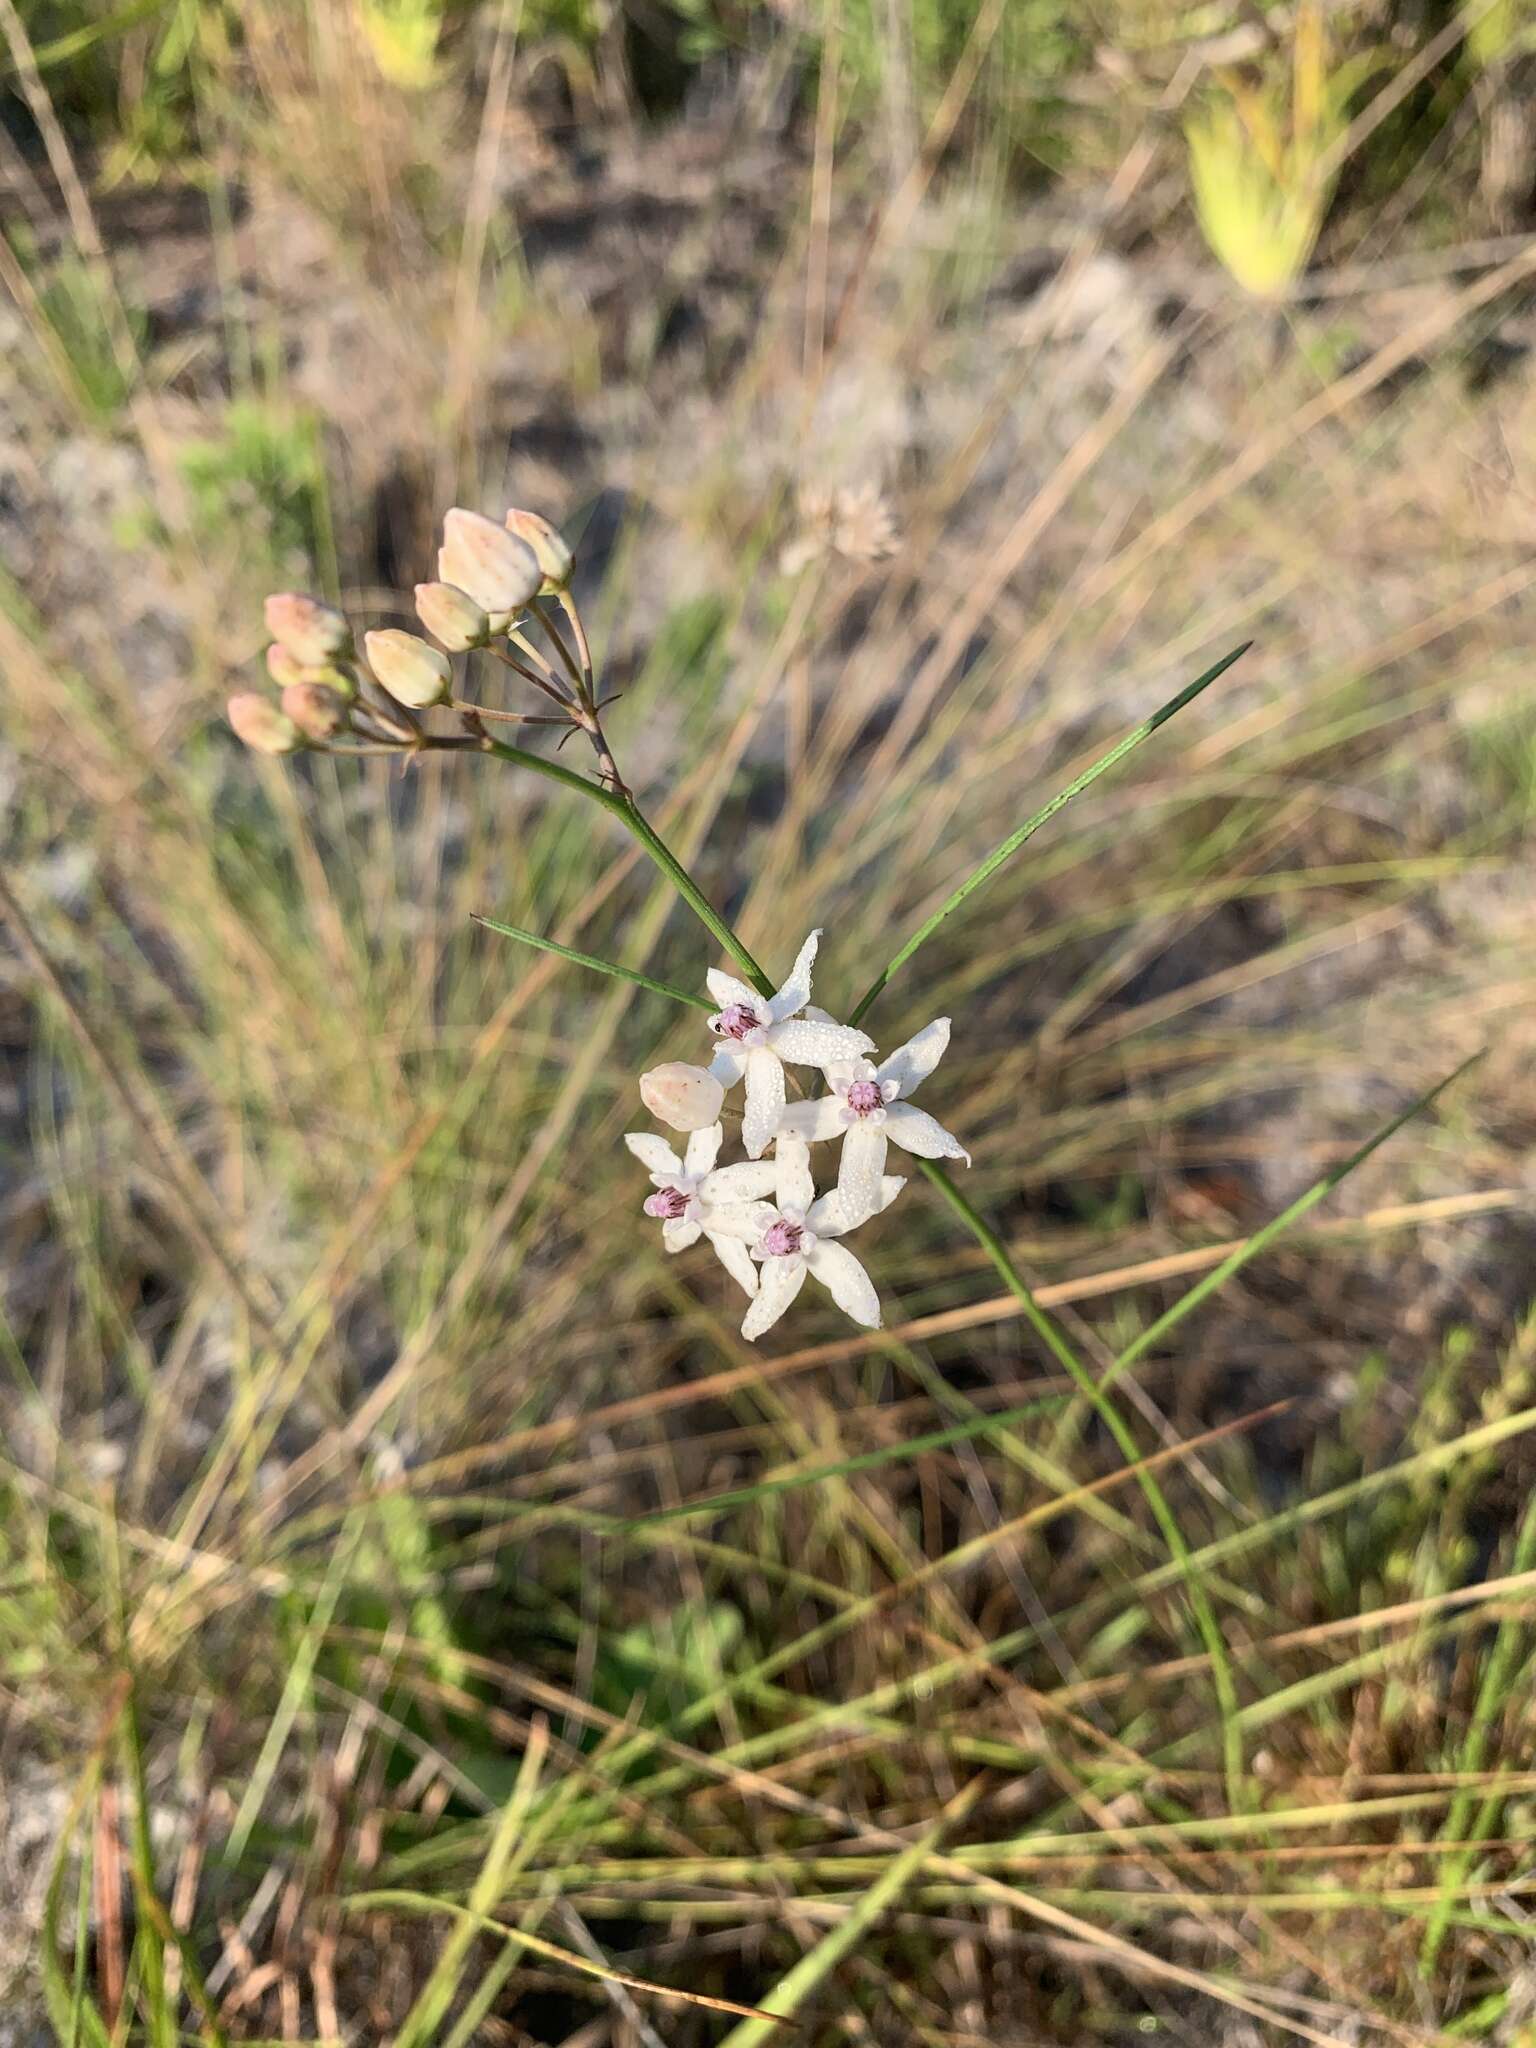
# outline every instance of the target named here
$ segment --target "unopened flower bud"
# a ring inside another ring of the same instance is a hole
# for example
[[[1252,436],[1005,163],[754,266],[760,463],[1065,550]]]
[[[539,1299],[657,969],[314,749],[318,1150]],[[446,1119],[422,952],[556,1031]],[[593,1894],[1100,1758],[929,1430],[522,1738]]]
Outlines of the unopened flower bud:
[[[279,593],[268,596],[263,607],[267,630],[305,667],[316,667],[351,649],[351,630],[343,613],[311,596],[295,593]]]
[[[540,588],[544,577],[532,548],[492,520],[473,512],[456,507],[447,513],[444,523],[444,543],[438,555],[439,577],[468,594],[488,612],[511,610],[528,603]]]
[[[287,646],[280,642],[273,642],[266,650],[266,666],[271,679],[280,689],[305,680],[306,671],[304,666]]]
[[[348,727],[348,706],[341,695],[325,685],[301,680],[287,685],[282,692],[282,709],[308,741],[324,743]]]
[[[449,693],[451,669],[447,656],[416,635],[398,628],[370,631],[364,636],[368,661],[377,680],[399,703],[418,710],[445,700]]]
[[[256,692],[240,692],[228,699],[227,717],[237,736],[253,750],[271,754],[284,754],[297,750],[304,742],[304,737],[294,719],[264,695]]]
[[[417,584],[414,588],[418,619],[440,644],[451,652],[463,651],[488,644],[492,628],[485,610],[463,591],[443,582]]]
[[[507,511],[505,523],[508,530],[532,550],[543,577],[543,593],[548,594],[565,587],[569,580],[573,564],[572,551],[558,530],[542,516],[527,510],[514,508]]]
[[[682,1062],[670,1062],[647,1071],[640,1076],[639,1091],[646,1108],[661,1121],[676,1130],[686,1132],[707,1128],[718,1120],[724,1097],[723,1084],[705,1069]]]

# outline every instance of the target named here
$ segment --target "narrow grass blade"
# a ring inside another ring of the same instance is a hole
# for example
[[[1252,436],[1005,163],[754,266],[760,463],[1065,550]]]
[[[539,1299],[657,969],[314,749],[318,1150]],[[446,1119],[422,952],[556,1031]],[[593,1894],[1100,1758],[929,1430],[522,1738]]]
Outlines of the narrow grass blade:
[[[674,1520],[714,1515],[773,1496],[919,1456],[1029,1420],[1060,1406],[1067,1396],[1054,1394],[1007,1410],[983,1413],[977,1418],[851,1458],[653,1512],[636,1520],[636,1527]]]
[[[456,1919],[472,1939],[477,1931],[497,1937],[596,1978],[665,1999],[778,2024],[778,2016],[760,2008],[640,1978],[603,1965],[519,1927],[515,1927],[449,1899],[406,1890],[382,1889],[354,1895],[341,1902],[345,1910],[368,1911],[387,1906],[424,1915],[445,1914]],[[399,2037],[395,2048],[403,2048],[403,2037]]]
[[[458,1921],[444,1943],[433,1970],[395,2036],[396,2048],[427,2048],[447,2014],[476,1937],[478,1925],[500,1900],[519,1837],[524,1831],[548,1747],[547,1725],[541,1720],[534,1723],[514,1786],[498,1821],[469,1897],[469,1909]]]
[[[1461,1743],[1456,1767],[1466,1773],[1480,1773],[1497,1723],[1521,1684],[1529,1632],[1518,1615],[1501,1620],[1486,1662],[1471,1719]],[[1426,1977],[1432,1970],[1456,1905],[1457,1889],[1466,1876],[1473,1858],[1465,1850],[1441,1869],[1442,1894],[1429,1917],[1420,1952],[1420,1970]],[[1446,1818],[1442,1834],[1446,1841],[1458,1841],[1467,1831],[1478,1841],[1490,1835],[1503,1800],[1497,1790],[1480,1799],[1469,1789],[1459,1794]],[[1513,1574],[1528,1571],[1536,1564],[1536,1498],[1530,1497],[1517,1540],[1511,1568]]]
[[[779,1982],[764,2000],[764,2016],[747,2020],[730,2031],[718,2048],[760,2048],[772,2035],[777,2020],[790,2019],[827,1976],[856,1947],[876,1921],[917,1876],[939,1844],[944,1831],[974,1805],[984,1782],[978,1778],[966,1786],[945,1812],[925,1833],[897,1856],[886,1871],[849,1912]]]
[[[1048,821],[1103,774],[1108,771],[1229,669],[1253,644],[1250,640],[1229,653],[1125,736],[1004,841],[963,882],[897,952],[858,1001],[848,1020],[856,1025],[887,984],[928,938]]]
[[[1299,1198],[1240,1244],[1218,1266],[1205,1275],[1115,1358],[1098,1384],[1105,1389],[1181,1321],[1358,1169],[1376,1150],[1432,1104],[1486,1054],[1480,1049],[1399,1113],[1347,1159],[1311,1185]]]
[[[1235,1810],[1241,1806],[1245,1779],[1236,1684],[1225,1640],[1201,1573],[1170,1504],[1155,1476],[1142,1462],[1135,1437],[1117,1407],[1067,1341],[1059,1326],[1040,1306],[999,1236],[970,1204],[940,1162],[919,1157],[917,1166],[937,1189],[986,1254],[1019,1303],[1028,1321],[1099,1415],[1129,1465],[1136,1467],[1139,1486],[1184,1584],[1195,1622],[1210,1661],[1211,1679],[1223,1732],[1223,1753],[1229,1803]]]
[[[624,980],[674,1001],[707,1011],[715,1007],[709,998],[654,979],[627,967],[578,951],[541,935],[477,914],[473,920],[486,928],[610,977]]]

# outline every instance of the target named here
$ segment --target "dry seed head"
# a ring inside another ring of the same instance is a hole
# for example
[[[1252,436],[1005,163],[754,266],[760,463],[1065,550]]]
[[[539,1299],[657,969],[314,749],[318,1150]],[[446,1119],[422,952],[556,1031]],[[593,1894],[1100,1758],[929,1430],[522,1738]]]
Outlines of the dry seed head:
[[[348,727],[349,716],[346,702],[338,692],[322,684],[301,680],[287,685],[282,692],[282,709],[307,740],[323,744]]]
[[[514,610],[529,602],[540,589],[544,577],[531,546],[481,514],[455,507],[444,518],[444,543],[438,555],[439,577],[465,592],[489,613]]]
[[[724,1097],[723,1084],[705,1069],[682,1062],[669,1062],[643,1073],[639,1081],[639,1091],[646,1108],[661,1121],[673,1129],[686,1132],[707,1128],[718,1120]]]
[[[573,565],[572,551],[558,530],[542,516],[528,510],[513,508],[506,513],[506,528],[532,550],[543,577],[542,594],[550,594],[565,587],[569,581]]]
[[[351,632],[343,613],[311,596],[292,592],[268,595],[263,610],[268,631],[306,668],[320,666],[351,649]]]
[[[450,652],[464,651],[486,645],[491,635],[491,625],[485,610],[463,591],[443,581],[415,585],[416,612],[421,624]]]
[[[447,699],[452,673],[447,656],[416,635],[400,629],[381,629],[365,633],[365,646],[368,662],[379,683],[401,704],[419,710]]]
[[[227,718],[236,735],[251,749],[268,754],[287,754],[304,745],[304,736],[294,719],[262,693],[240,691],[227,700]]]

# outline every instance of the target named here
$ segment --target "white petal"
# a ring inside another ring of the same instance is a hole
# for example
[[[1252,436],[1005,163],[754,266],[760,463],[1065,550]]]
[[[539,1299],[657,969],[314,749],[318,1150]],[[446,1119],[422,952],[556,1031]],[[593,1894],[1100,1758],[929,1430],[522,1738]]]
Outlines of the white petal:
[[[880,1327],[881,1313],[877,1293],[865,1269],[847,1248],[838,1243],[819,1240],[807,1260],[810,1269],[831,1294],[837,1305],[855,1321],[869,1328]]]
[[[757,1159],[775,1135],[785,1106],[785,1078],[783,1066],[774,1052],[764,1047],[755,1047],[748,1053],[746,1063],[746,1095],[742,1127],[743,1143],[750,1157]]]
[[[887,1143],[884,1127],[862,1124],[849,1129],[840,1154],[837,1187],[846,1214],[863,1220],[875,1214],[879,1206],[880,1183],[886,1161]]]
[[[834,1095],[815,1100],[796,1102],[787,1106],[780,1121],[780,1132],[791,1134],[807,1142],[823,1141],[841,1136],[846,1128],[842,1119],[843,1103],[841,1098]]]
[[[697,1177],[707,1174],[713,1167],[723,1141],[723,1126],[718,1122],[691,1133],[688,1139],[684,1157],[685,1170],[688,1175]]]
[[[807,1267],[804,1259],[778,1257],[765,1261],[760,1275],[758,1292],[743,1321],[740,1333],[749,1340],[757,1339],[782,1316],[795,1299],[804,1283]]]
[[[811,974],[821,934],[820,928],[810,933],[799,952],[789,977],[771,1000],[769,1006],[773,1021],[781,1021],[795,1014],[809,1001],[811,990]]]
[[[676,1254],[691,1247],[698,1239],[701,1233],[700,1223],[682,1218],[667,1219],[663,1224],[662,1236],[665,1250],[670,1254]]]
[[[711,969],[706,972],[706,986],[721,1011],[737,1003],[745,1004],[755,1014],[762,1016],[769,1006],[750,986],[720,970]]]
[[[770,1026],[768,1043],[781,1059],[795,1063],[825,1067],[873,1050],[873,1041],[863,1032],[851,1027],[798,1018]]]
[[[778,1210],[768,1202],[753,1201],[710,1208],[708,1214],[708,1227],[712,1235],[728,1236],[749,1246],[758,1243],[766,1231],[778,1218]]]
[[[732,1205],[771,1198],[775,1190],[777,1170],[775,1161],[764,1160],[756,1162],[741,1162],[717,1169],[710,1173],[697,1192],[704,1205]]]
[[[838,1188],[833,1188],[813,1204],[807,1215],[807,1222],[813,1233],[820,1239],[840,1236],[869,1220],[871,1214],[859,1215],[852,1212]],[[886,1175],[881,1178],[878,1203],[872,1214],[879,1214],[889,1207],[906,1183],[903,1176]]]
[[[758,1290],[758,1269],[745,1244],[739,1240],[708,1230],[706,1236],[720,1261],[749,1297],[754,1297]]]
[[[953,1136],[930,1115],[903,1101],[895,1101],[888,1107],[884,1128],[887,1137],[907,1150],[921,1157],[963,1159],[969,1166],[970,1156]]]
[[[721,1043],[710,1062],[709,1073],[728,1089],[741,1079],[746,1067],[746,1050],[735,1043]]]
[[[781,1210],[796,1210],[803,1214],[808,1211],[816,1196],[809,1163],[809,1152],[806,1143],[792,1133],[786,1134],[781,1132],[775,1147],[776,1183],[777,1202]]]
[[[941,1017],[928,1024],[881,1063],[878,1070],[878,1079],[897,1081],[901,1096],[908,1096],[923,1079],[932,1072],[945,1053],[950,1039],[951,1021],[948,1017]]]
[[[683,1163],[674,1150],[658,1133],[637,1132],[624,1134],[624,1142],[632,1154],[653,1174],[669,1176],[680,1175],[684,1170]]]
[[[824,1070],[829,1085],[837,1094],[846,1094],[848,1087],[858,1080],[872,1080],[877,1078],[877,1069],[868,1059],[858,1058],[836,1062]],[[818,1021],[835,1022],[829,1017]]]

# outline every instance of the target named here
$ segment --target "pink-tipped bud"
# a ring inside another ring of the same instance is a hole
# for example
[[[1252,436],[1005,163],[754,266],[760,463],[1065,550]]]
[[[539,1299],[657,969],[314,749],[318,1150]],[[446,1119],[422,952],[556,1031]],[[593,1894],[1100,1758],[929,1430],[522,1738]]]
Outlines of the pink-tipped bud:
[[[282,709],[307,740],[323,744],[348,727],[349,717],[346,701],[334,690],[322,684],[301,680],[287,685],[282,692]]]
[[[558,530],[542,516],[528,510],[513,508],[506,513],[506,528],[532,550],[543,577],[542,591],[546,594],[565,588],[569,581],[573,565],[572,551]]]
[[[420,710],[445,700],[449,694],[452,672],[447,656],[416,635],[400,629],[385,629],[366,632],[365,645],[368,662],[379,683],[398,703]]]
[[[444,543],[438,555],[439,579],[465,592],[488,612],[512,610],[526,604],[538,593],[544,578],[533,551],[526,543],[483,515],[456,507],[447,513],[444,523]]]
[[[718,1120],[724,1097],[723,1084],[705,1069],[682,1062],[670,1062],[645,1072],[640,1076],[639,1089],[643,1102],[650,1113],[673,1129],[686,1132],[707,1128]]]
[[[444,582],[415,585],[416,612],[419,620],[440,644],[452,653],[488,645],[492,628],[485,610],[462,590]]]
[[[228,699],[227,714],[230,725],[241,740],[253,750],[274,755],[293,752],[304,744],[304,736],[292,718],[264,695],[256,692],[240,692]]]
[[[291,653],[297,662],[306,668],[320,666],[351,649],[351,633],[347,620],[338,610],[311,596],[292,592],[269,595],[265,601],[264,614],[268,632]]]

